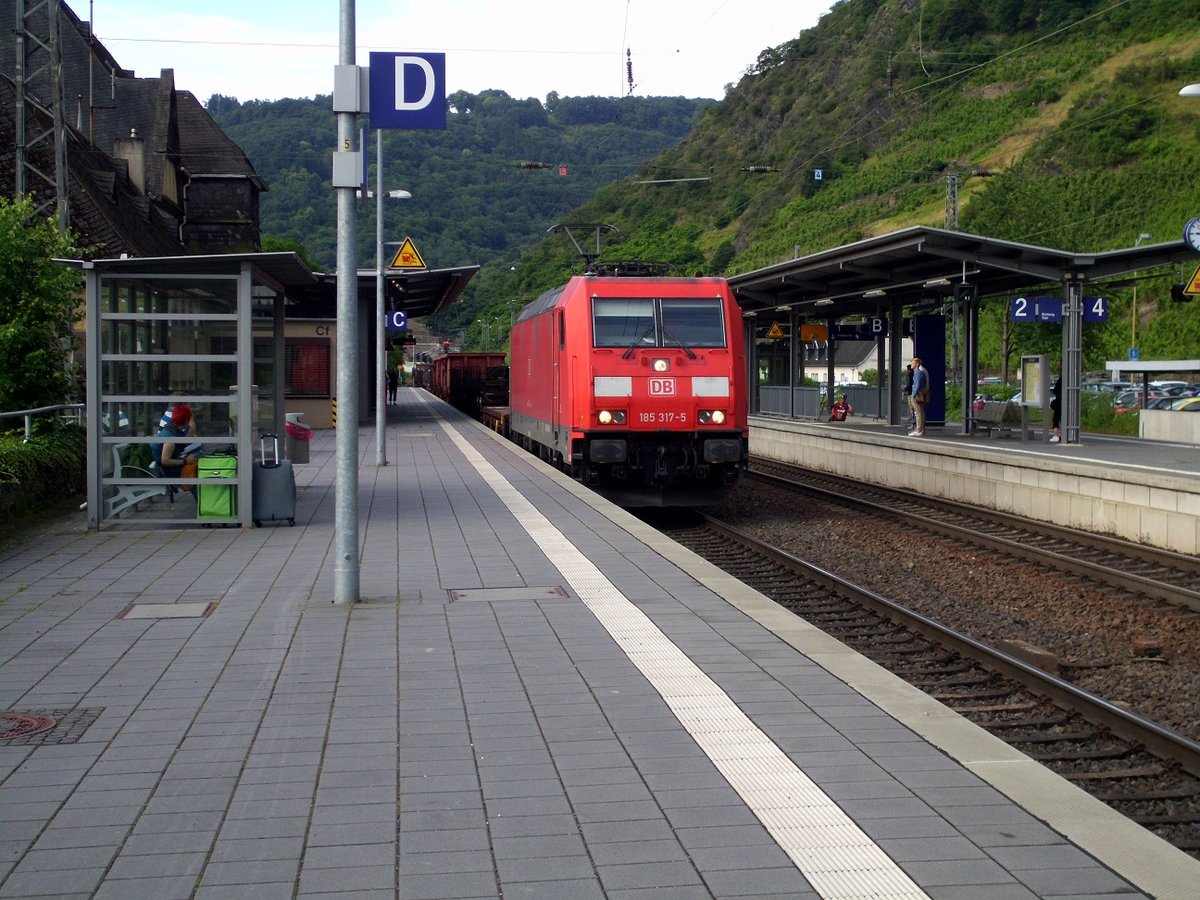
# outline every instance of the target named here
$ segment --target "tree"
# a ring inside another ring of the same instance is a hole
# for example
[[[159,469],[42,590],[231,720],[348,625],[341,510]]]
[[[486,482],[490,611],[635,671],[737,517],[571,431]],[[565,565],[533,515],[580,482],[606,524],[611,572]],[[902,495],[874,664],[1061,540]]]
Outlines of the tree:
[[[17,410],[61,403],[75,399],[76,383],[67,363],[74,322],[78,320],[78,273],[53,260],[79,256],[70,236],[60,234],[53,220],[36,216],[32,201],[27,198],[15,202],[0,197],[0,358],[5,361],[0,377],[0,410]]]

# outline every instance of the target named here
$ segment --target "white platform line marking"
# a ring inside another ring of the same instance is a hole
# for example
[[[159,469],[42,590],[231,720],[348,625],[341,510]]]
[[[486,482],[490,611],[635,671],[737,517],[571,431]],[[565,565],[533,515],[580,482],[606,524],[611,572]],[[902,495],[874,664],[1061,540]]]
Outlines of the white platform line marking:
[[[441,420],[440,425],[557,568],[569,584],[673,710],[675,715],[821,896],[841,900],[866,900],[870,898],[926,898],[926,894],[814,783],[738,708],[734,702],[639,610],[599,570],[452,426]]]

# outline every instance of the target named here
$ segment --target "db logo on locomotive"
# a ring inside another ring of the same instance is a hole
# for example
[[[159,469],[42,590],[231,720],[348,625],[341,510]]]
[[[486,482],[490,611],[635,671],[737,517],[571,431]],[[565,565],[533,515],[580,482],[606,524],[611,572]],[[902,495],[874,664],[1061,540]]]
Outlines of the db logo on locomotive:
[[[675,396],[675,378],[665,378],[657,377],[649,379],[649,394],[652,396]]]

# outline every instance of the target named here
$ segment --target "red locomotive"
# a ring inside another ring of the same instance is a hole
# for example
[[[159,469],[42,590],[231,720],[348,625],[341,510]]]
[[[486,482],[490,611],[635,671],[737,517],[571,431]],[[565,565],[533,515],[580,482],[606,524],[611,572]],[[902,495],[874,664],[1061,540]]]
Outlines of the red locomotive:
[[[509,431],[513,439],[623,506],[699,505],[713,502],[744,475],[748,454],[746,362],[741,311],[722,278],[661,277],[643,266],[607,268],[573,278],[565,285],[545,293],[523,309],[511,332],[510,410]]]

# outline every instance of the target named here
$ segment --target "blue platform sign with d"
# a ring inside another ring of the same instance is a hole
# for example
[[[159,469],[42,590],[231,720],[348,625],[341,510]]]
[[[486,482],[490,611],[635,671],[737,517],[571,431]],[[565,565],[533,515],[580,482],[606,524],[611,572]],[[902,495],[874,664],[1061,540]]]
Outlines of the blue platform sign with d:
[[[446,129],[445,53],[415,53],[371,52],[369,64],[370,127],[377,129]]]

